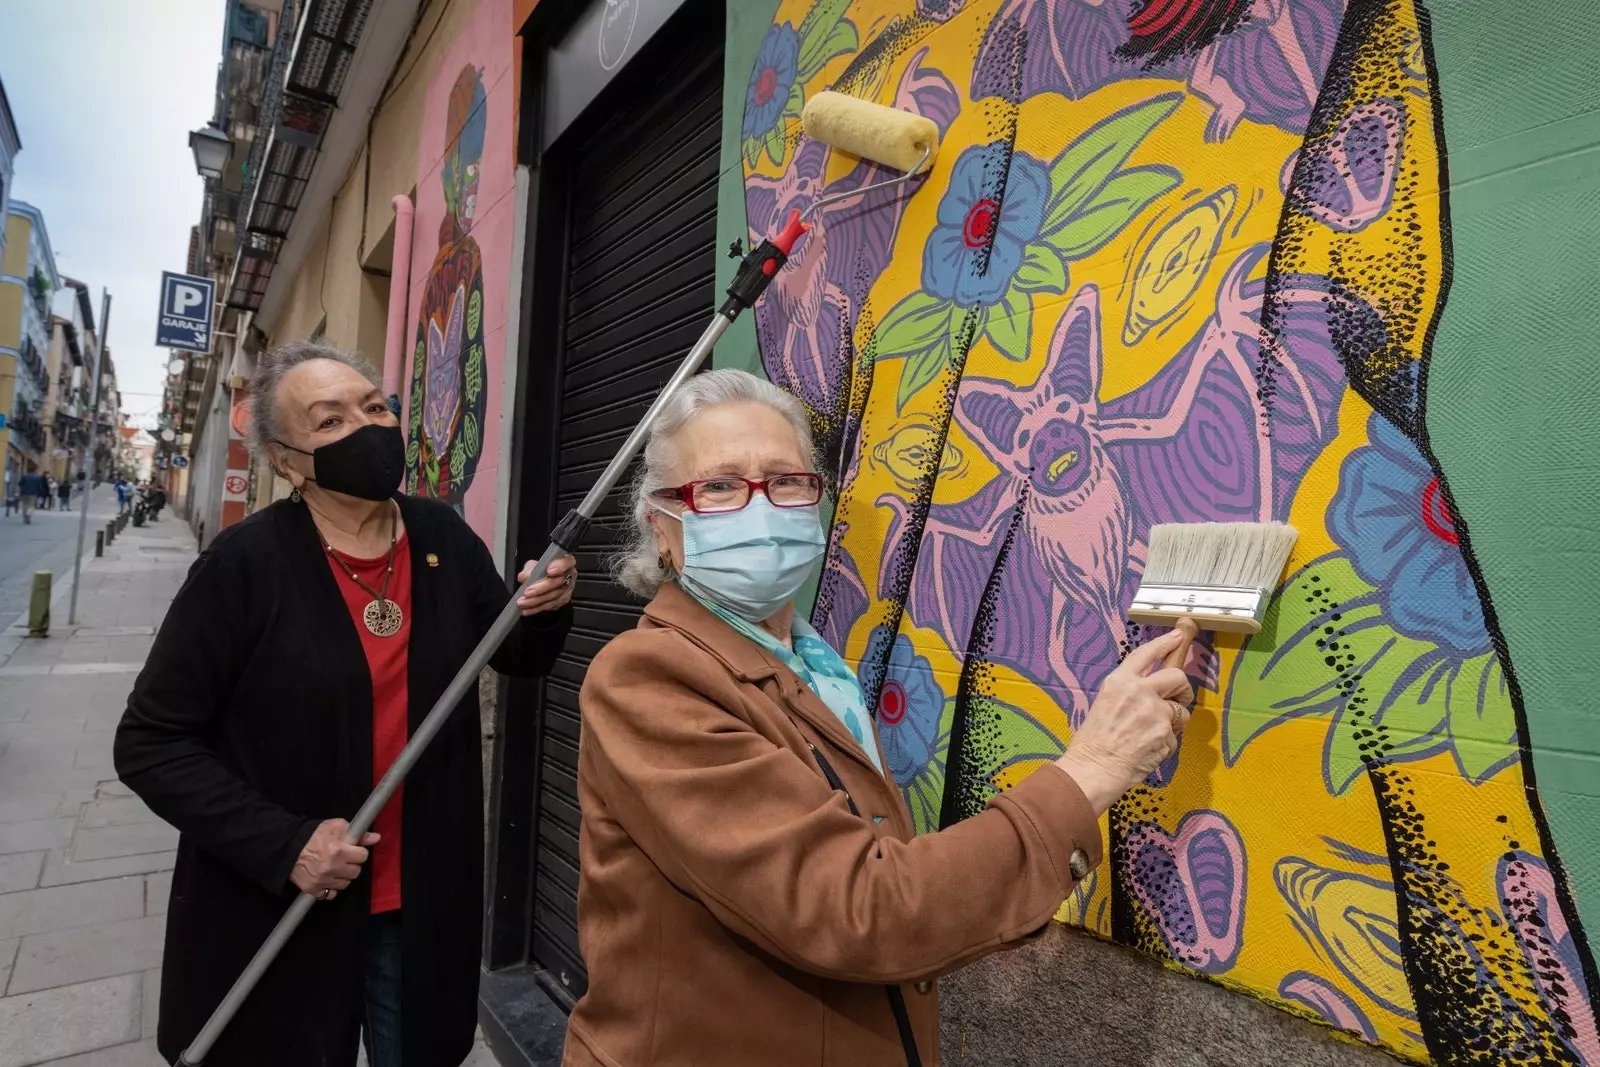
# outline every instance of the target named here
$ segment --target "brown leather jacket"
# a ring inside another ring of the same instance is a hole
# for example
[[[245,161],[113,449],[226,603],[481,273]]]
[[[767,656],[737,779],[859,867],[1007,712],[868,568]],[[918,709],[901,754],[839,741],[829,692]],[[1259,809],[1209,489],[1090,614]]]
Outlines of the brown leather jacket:
[[[938,1003],[932,980],[986,954],[1025,943],[1043,930],[1076,882],[1069,868],[1101,861],[1100,828],[1088,802],[1067,774],[1048,766],[992,802],[984,812],[940,833],[915,837],[900,791],[872,763],[828,707],[773,658],[669,583],[651,603],[638,629],[619,636],[593,661],[581,693],[583,721],[578,783],[581,803],[579,929],[590,985],[569,1019],[564,1067],[767,1067],[899,1067],[907,1062],[884,983],[900,983],[923,1065],[938,1064]],[[824,754],[862,815],[851,814],[845,796],[830,788],[807,742]]]

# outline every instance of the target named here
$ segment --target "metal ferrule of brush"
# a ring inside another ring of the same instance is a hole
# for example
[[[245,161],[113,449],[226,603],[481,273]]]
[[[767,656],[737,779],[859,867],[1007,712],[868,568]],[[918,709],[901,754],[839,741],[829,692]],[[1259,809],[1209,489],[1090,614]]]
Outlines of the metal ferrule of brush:
[[[1129,609],[1129,620],[1143,625],[1170,626],[1183,617],[1194,619],[1203,629],[1244,634],[1259,633],[1271,593],[1268,589],[1233,586],[1171,585],[1141,585]]]

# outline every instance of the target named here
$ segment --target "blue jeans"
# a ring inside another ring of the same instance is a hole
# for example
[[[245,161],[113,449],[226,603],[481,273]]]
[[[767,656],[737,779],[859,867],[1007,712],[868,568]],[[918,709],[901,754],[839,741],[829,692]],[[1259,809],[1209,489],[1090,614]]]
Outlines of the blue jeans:
[[[373,916],[369,920],[364,979],[365,1018],[363,1028],[363,1038],[369,1067],[401,1067],[402,940],[401,911],[397,910]]]

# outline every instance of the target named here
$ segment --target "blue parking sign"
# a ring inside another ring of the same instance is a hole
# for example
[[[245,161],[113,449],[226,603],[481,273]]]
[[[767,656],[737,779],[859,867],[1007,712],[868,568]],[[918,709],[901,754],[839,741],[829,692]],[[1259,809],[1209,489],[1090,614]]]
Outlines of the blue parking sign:
[[[156,346],[206,354],[211,351],[214,307],[214,283],[209,279],[163,271],[161,282],[161,294]]]

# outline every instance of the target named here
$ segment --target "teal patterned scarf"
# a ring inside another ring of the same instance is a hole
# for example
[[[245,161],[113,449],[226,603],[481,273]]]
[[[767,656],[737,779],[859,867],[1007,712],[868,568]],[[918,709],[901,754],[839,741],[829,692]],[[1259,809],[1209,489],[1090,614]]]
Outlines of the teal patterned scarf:
[[[870,726],[864,697],[857,677],[840,655],[796,612],[791,625],[792,648],[784,645],[766,630],[695,596],[696,601],[750,640],[773,655],[818,696],[843,724],[881,774],[883,769],[877,743]],[[681,588],[693,598],[692,592],[680,584]]]

